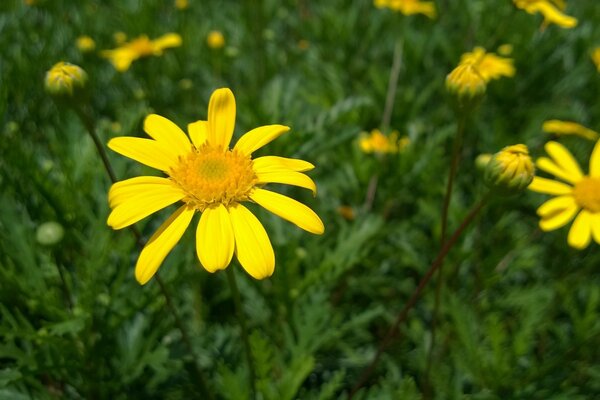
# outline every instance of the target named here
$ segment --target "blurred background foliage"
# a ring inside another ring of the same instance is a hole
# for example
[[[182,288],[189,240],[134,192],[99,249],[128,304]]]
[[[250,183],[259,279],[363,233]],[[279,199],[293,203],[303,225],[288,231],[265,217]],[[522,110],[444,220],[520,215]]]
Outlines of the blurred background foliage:
[[[182,125],[206,117],[207,101],[215,87],[232,87],[238,106],[236,137],[255,126],[277,123],[289,125],[293,131],[268,146],[268,153],[313,161],[319,193],[316,199],[295,188],[282,189],[312,206],[326,223],[326,235],[316,238],[257,208],[275,247],[277,265],[273,278],[255,282],[235,265],[256,365],[258,399],[344,399],[376,351],[377,345],[440,248],[440,217],[455,119],[443,82],[462,54],[478,44],[493,52],[501,44],[512,44],[517,76],[489,83],[485,99],[469,123],[450,211],[449,228],[454,230],[483,189],[481,174],[474,166],[475,156],[515,143],[526,143],[537,157],[550,136],[540,130],[544,119],[572,119],[598,131],[600,127],[600,77],[589,57],[593,47],[600,45],[600,2],[568,1],[568,13],[580,20],[576,29],[540,28],[541,18],[516,9],[509,0],[436,0],[439,18],[409,17],[375,8],[370,0],[329,0],[193,1],[183,10],[170,1],[115,0],[74,2],[65,0],[1,1],[0,10],[0,399],[166,399],[199,398],[195,368],[203,370],[217,399],[250,399],[252,395],[234,308],[224,274],[209,275],[198,264],[190,231],[159,270],[192,341],[193,355],[188,350],[155,280],[140,287],[133,277],[133,266],[139,252],[130,231],[112,232],[106,225],[109,181],[91,140],[74,113],[53,101],[43,90],[44,73],[58,60],[73,62],[88,71],[88,99],[103,143],[118,135],[144,135],[140,126],[145,115],[154,111]],[[531,192],[516,197],[494,199],[453,250],[445,263],[435,346],[430,357],[434,285],[429,286],[357,399],[590,399],[600,396],[600,255],[595,244],[580,252],[566,246],[566,228],[548,234],[538,231],[535,210],[545,197]],[[380,126],[394,47],[401,39],[403,56],[391,127],[410,138],[410,144],[402,153],[381,158],[362,153],[356,143],[359,133]],[[174,31],[183,37],[183,46],[134,62],[127,72],[119,74],[97,50],[115,48],[114,32],[155,37]],[[111,153],[110,157],[120,179],[146,172],[146,168]],[[39,229],[50,220],[64,228],[64,238],[52,246],[39,240]],[[576,137],[561,138],[585,167],[593,144]],[[97,51],[82,54],[74,44],[80,35],[88,35],[96,41]],[[222,31],[226,43],[223,49],[210,49],[205,40],[210,30]],[[144,220],[137,225],[147,239],[167,213]],[[378,177],[373,202],[367,200],[368,184]],[[337,209],[351,206],[355,214],[346,220]]]

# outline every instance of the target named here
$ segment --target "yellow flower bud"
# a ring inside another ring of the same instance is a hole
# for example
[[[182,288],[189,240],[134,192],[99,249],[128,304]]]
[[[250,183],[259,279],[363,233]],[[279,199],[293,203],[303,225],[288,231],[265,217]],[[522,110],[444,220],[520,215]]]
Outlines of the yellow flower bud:
[[[446,86],[448,91],[456,95],[460,98],[468,98],[472,99],[480,97],[486,92],[486,82],[484,79],[474,66],[470,63],[458,65],[446,78]]]
[[[74,90],[83,88],[85,86],[87,79],[87,73],[81,68],[79,66],[64,62],[61,61],[56,64],[46,73],[45,82],[45,90],[51,94],[61,96],[65,95],[70,96],[74,95]]]
[[[86,53],[90,52],[94,50],[96,46],[95,41],[89,36],[84,35],[77,38],[76,45],[79,50],[84,53]]]
[[[534,165],[529,155],[527,146],[523,144],[508,146],[492,156],[486,167],[485,178],[487,184],[492,187],[508,193],[514,193],[522,191],[526,189],[533,179],[535,171]]]
[[[209,33],[207,37],[207,43],[210,48],[215,49],[219,49],[225,46],[225,39],[222,33],[219,31],[214,30],[214,31],[209,32]]]

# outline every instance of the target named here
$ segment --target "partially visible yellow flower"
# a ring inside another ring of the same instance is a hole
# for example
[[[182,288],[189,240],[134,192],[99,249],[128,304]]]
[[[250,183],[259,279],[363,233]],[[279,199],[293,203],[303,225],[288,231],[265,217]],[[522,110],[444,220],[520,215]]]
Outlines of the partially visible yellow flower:
[[[464,97],[473,98],[481,96],[486,92],[486,82],[477,69],[471,64],[459,64],[446,78],[446,87],[450,92],[455,94],[460,98]]]
[[[181,36],[175,33],[170,33],[151,41],[145,34],[129,42],[125,43],[119,48],[112,50],[106,50],[101,53],[103,57],[108,58],[115,68],[120,72],[128,70],[132,62],[142,57],[153,56],[159,56],[163,54],[163,50],[170,48],[181,46]]]
[[[355,219],[355,212],[353,208],[353,207],[346,205],[340,205],[337,209],[338,213],[345,219],[349,221],[351,221]]]
[[[398,139],[398,132],[394,131],[388,136],[384,135],[379,129],[373,129],[370,133],[364,132],[361,135],[359,139],[359,145],[362,151],[369,154],[374,153],[380,154],[395,153],[399,152]]]
[[[596,47],[593,51],[591,55],[592,60],[596,66],[596,67],[599,73],[600,71],[600,47]]]
[[[578,249],[585,249],[590,243],[592,239],[600,245],[600,141],[597,142],[591,155],[589,163],[589,175],[584,175],[578,163],[569,151],[562,145],[552,140],[545,145],[545,150],[551,158],[541,157],[535,162],[538,168],[567,183],[536,176],[529,186],[530,190],[537,192],[557,196],[543,203],[536,212],[541,218],[539,225],[543,231],[551,231],[562,227],[575,219],[569,231],[567,239],[569,246]]]
[[[558,120],[548,120],[543,123],[542,128],[543,132],[559,135],[576,135],[586,139],[593,140],[593,141],[597,140],[600,136],[598,133],[575,122]]]
[[[80,51],[85,53],[93,51],[95,49],[96,45],[95,41],[89,36],[85,35],[78,37],[76,41],[76,45]]]
[[[576,18],[567,15],[561,12],[559,9],[564,9],[565,3],[561,0],[556,0],[552,1],[546,0],[513,0],[514,4],[519,8],[530,14],[539,13],[543,15],[544,21],[541,28],[544,29],[551,24],[555,24],[563,28],[574,28],[578,22]]]
[[[113,39],[117,45],[120,45],[126,42],[127,38],[127,36],[124,32],[118,31],[120,32],[115,32],[113,35]]]
[[[535,168],[529,154],[527,146],[523,144],[518,144],[505,147],[491,157],[485,167],[485,179],[487,184],[492,187],[510,193],[517,193],[523,191],[530,184],[534,177]]]
[[[207,37],[207,44],[210,48],[215,49],[219,49],[225,46],[225,39],[223,35],[220,31],[214,30],[210,31]]]
[[[180,10],[184,10],[188,8],[189,7],[189,3],[188,0],[175,0],[175,7]]]
[[[253,153],[289,130],[287,126],[269,125],[256,128],[243,135],[233,148],[229,147],[234,130],[236,111],[235,97],[229,89],[224,88],[214,91],[209,100],[207,119],[188,124],[188,136],[170,120],[155,114],[148,115],[144,122],[144,130],[152,138],[122,137],[114,138],[107,144],[113,151],[165,173],[168,177],[148,176],[136,177],[115,183],[109,190],[108,199],[111,212],[106,223],[114,229],[125,228],[154,213],[177,202],[183,203],[158,229],[147,242],[136,263],[135,276],[139,283],[144,284],[152,278],[165,258],[182,236],[197,212],[201,214],[196,230],[196,252],[202,266],[211,273],[227,268],[235,254],[242,267],[255,279],[262,279],[272,275],[275,265],[275,255],[269,238],[262,224],[242,203],[253,202],[309,232],[321,235],[325,227],[317,214],[305,205],[291,198],[263,188],[270,183],[292,185],[308,189],[316,195],[316,184],[304,173],[314,168],[312,164],[302,160],[273,156],[251,157]]]
[[[405,15],[422,14],[430,18],[436,18],[436,10],[434,2],[429,1],[411,0],[374,0],[374,5],[379,8],[384,8],[386,7],[394,11],[398,11]]]
[[[513,45],[511,44],[503,44],[499,46],[497,50],[500,55],[504,56],[508,56],[512,54],[513,50]]]
[[[510,77],[515,76],[515,68],[513,65],[513,59],[501,57],[493,53],[488,53],[483,47],[475,47],[472,52],[468,52],[462,55],[460,64],[470,64],[474,66],[486,83],[491,80],[498,79],[503,76]]]
[[[61,61],[55,64],[51,69],[47,71],[45,78],[45,87],[48,92],[55,95],[64,95],[71,96],[74,94],[74,90],[84,87],[87,81],[87,74],[83,69],[76,65]]]

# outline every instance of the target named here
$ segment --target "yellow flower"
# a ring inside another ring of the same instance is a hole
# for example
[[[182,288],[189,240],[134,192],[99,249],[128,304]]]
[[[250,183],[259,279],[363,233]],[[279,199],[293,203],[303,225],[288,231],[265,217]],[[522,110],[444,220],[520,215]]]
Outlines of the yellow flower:
[[[153,113],[144,120],[144,130],[152,138],[121,137],[112,139],[107,145],[114,151],[141,163],[164,172],[168,177],[145,176],[137,177],[115,183],[108,192],[109,204],[112,209],[107,222],[113,229],[121,229],[131,225],[153,213],[179,201],[184,203],[158,229],[148,241],[140,255],[135,268],[136,279],[142,284],[148,282],[156,272],[163,260],[180,239],[196,212],[202,213],[196,231],[196,245],[197,255],[203,267],[210,272],[227,268],[234,253],[242,266],[253,278],[264,279],[274,272],[275,256],[268,236],[260,221],[241,203],[254,202],[311,233],[323,234],[324,226],[317,214],[300,202],[263,188],[267,183],[282,183],[306,188],[316,193],[316,185],[304,172],[315,168],[311,163],[302,160],[271,156],[252,158],[252,153],[288,131],[288,126],[268,125],[251,130],[241,137],[233,148],[229,148],[234,129],[236,109],[233,93],[229,89],[223,88],[215,91],[210,98],[207,121],[198,121],[188,125],[188,137],[174,122]]]
[[[399,149],[398,144],[398,133],[395,131],[388,136],[384,135],[379,129],[373,129],[370,134],[366,132],[362,133],[359,139],[359,145],[362,151],[369,154],[370,153],[384,154],[389,153],[397,153]]]
[[[527,146],[523,144],[518,144],[505,147],[499,152],[495,154],[490,158],[485,167],[485,180],[489,186],[511,193],[523,191],[531,182],[534,176],[535,169],[530,157]]]
[[[82,88],[84,87],[87,80],[87,74],[83,69],[76,65],[61,61],[57,63],[46,73],[45,80],[45,88],[50,94],[59,95],[65,95],[72,96],[75,89]]]
[[[180,10],[184,10],[188,8],[189,7],[189,3],[188,0],[175,0],[175,7]]]
[[[124,32],[118,31],[120,32],[115,32],[113,35],[113,39],[117,45],[120,45],[126,42],[127,38],[127,36]]]
[[[574,28],[578,22],[576,18],[564,14],[559,9],[563,9],[565,5],[564,1],[560,0],[551,1],[545,0],[513,0],[514,4],[519,8],[525,10],[527,13],[532,14],[539,13],[543,15],[544,21],[541,28],[544,29],[550,24],[555,24],[563,28]]]
[[[355,219],[355,213],[354,208],[348,205],[340,205],[337,209],[338,213],[345,219],[349,221],[351,221]]]
[[[598,139],[600,135],[596,132],[577,123],[569,121],[555,120],[548,120],[543,123],[542,129],[544,132],[551,133],[558,135],[576,135],[586,139],[592,140],[594,141]]]
[[[512,59],[501,57],[493,53],[487,53],[483,47],[475,47],[473,51],[463,54],[461,58],[460,64],[472,64],[487,84],[491,80],[498,79],[503,76],[510,77],[515,76],[515,70]]]
[[[84,35],[77,38],[76,44],[79,50],[84,53],[93,51],[95,49],[96,45],[94,40],[89,36]]]
[[[599,73],[600,71],[600,47],[596,47],[593,51],[591,56],[592,60],[596,66]]]
[[[120,72],[128,70],[132,62],[142,57],[151,56],[158,56],[162,55],[164,49],[168,48],[179,47],[182,41],[180,35],[174,33],[170,33],[151,41],[145,34],[129,42],[125,43],[119,48],[112,50],[106,50],[101,53],[102,56],[109,59],[116,69]]]
[[[505,56],[512,54],[513,50],[513,45],[511,44],[503,44],[499,46],[497,50],[500,55]]]
[[[578,163],[567,149],[557,142],[551,141],[544,146],[550,158],[544,157],[539,158],[536,163],[538,168],[553,175],[566,183],[561,182],[536,176],[528,188],[533,191],[556,196],[543,204],[536,210],[541,219],[539,224],[542,231],[551,231],[562,227],[575,218],[568,235],[568,243],[572,248],[581,249],[587,247],[593,238],[596,243],[600,244],[600,140],[596,143],[589,162],[589,175],[584,175]]]
[[[446,78],[446,86],[449,91],[461,97],[475,98],[484,94],[486,90],[486,82],[474,65],[470,64],[464,64],[460,63]]]
[[[214,31],[210,31],[207,37],[207,44],[210,48],[214,49],[218,49],[222,48],[225,44],[225,39],[223,35],[220,31],[212,30]]]
[[[374,5],[378,8],[382,8],[386,7],[391,9],[391,10],[400,12],[405,15],[422,14],[430,18],[436,18],[436,10],[434,2],[429,1],[411,0],[374,0]]]

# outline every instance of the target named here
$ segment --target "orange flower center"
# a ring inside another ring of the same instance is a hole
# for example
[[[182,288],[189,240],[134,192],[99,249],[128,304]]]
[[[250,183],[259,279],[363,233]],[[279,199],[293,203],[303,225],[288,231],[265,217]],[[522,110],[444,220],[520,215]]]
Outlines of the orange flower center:
[[[574,185],[573,196],[578,205],[590,212],[595,213],[600,212],[600,178],[585,177]]]
[[[235,150],[224,150],[220,147],[205,144],[179,159],[179,164],[171,170],[169,174],[172,180],[178,184],[187,194],[185,202],[201,211],[214,204],[222,204],[226,206],[230,204],[248,200],[250,193],[257,181],[257,177],[252,167],[253,163],[250,157]]]

